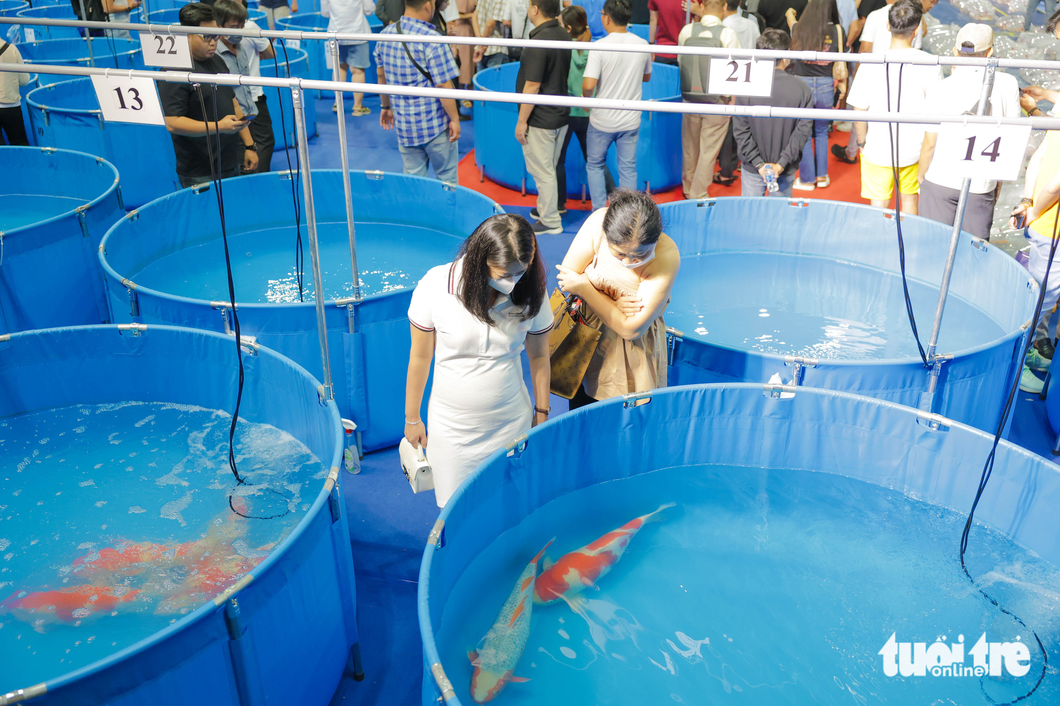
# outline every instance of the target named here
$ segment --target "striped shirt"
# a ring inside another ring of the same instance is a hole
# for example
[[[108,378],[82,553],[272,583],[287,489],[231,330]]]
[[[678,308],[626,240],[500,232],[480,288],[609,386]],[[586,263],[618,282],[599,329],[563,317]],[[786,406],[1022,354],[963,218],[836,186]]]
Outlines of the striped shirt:
[[[377,65],[383,68],[387,84],[404,86],[433,87],[427,79],[413,64],[405,50],[406,45],[414,60],[432,77],[434,85],[440,85],[457,77],[460,73],[448,45],[411,42],[376,42],[375,57]],[[449,119],[439,98],[399,96],[391,96],[399,145],[406,147],[424,145],[448,128]],[[403,34],[438,35],[433,25],[417,19],[403,16],[399,22]],[[397,34],[398,22],[384,28],[379,34]]]
[[[488,38],[503,38],[503,31],[502,22],[511,19],[507,0],[479,0],[477,7],[477,16],[480,29],[484,32],[488,22],[495,21],[493,32]],[[507,48],[496,46],[485,46],[484,56],[490,56],[497,53],[507,54]]]

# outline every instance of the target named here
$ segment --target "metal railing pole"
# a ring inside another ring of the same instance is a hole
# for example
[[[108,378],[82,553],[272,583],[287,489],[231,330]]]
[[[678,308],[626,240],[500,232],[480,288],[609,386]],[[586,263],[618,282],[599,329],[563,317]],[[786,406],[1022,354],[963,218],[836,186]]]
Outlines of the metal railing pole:
[[[303,188],[303,196],[312,264],[312,271],[314,286],[314,297],[323,370],[323,383],[328,400],[334,399],[329,353],[324,303],[325,297],[321,273],[314,200],[313,195],[302,90],[298,87],[292,87],[291,91],[296,130],[297,149],[301,166],[300,170]]]
[[[338,108],[338,132],[340,147],[340,157],[346,212],[353,290],[352,294],[355,302],[359,302],[361,298],[356,250],[356,239],[353,204],[352,199],[352,189],[349,173],[349,163],[343,98],[344,92],[336,90],[335,95]],[[330,43],[334,69],[333,79],[337,82],[345,81],[345,76],[340,76],[338,40],[334,40]],[[355,333],[353,315],[351,310],[350,319],[350,333]]]
[[[963,179],[951,234],[950,242],[931,334],[927,350],[927,359],[931,367],[931,375],[928,388],[928,404],[930,404],[936,390],[941,367],[935,360],[939,335],[953,268],[970,190],[971,179],[967,177]],[[978,116],[984,116],[988,107],[994,81],[996,66],[993,62],[986,66],[977,113]]]
[[[95,67],[92,49],[92,42],[91,29],[85,29],[85,38],[87,42],[87,46],[89,55],[89,60],[90,66]],[[79,0],[82,20],[87,20],[87,12],[85,2],[85,0]]]

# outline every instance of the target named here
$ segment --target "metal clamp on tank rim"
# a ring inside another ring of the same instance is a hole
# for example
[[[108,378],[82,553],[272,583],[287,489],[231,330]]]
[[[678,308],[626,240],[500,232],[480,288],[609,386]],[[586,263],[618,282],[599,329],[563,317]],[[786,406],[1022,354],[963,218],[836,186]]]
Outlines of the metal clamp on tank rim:
[[[365,173],[367,179],[374,180],[381,180],[384,178],[385,174],[382,170],[366,170]]]
[[[223,591],[213,598],[213,603],[218,606],[223,604],[253,581],[254,577],[252,573],[248,573]]]
[[[790,198],[787,203],[790,207],[806,208],[810,206],[810,201],[806,199],[800,198]]]
[[[801,386],[805,371],[805,368],[816,368],[818,364],[818,359],[799,356],[784,356],[785,366],[793,366],[793,377],[790,384],[793,386]]]
[[[439,662],[431,665],[431,672],[441,693],[441,701],[444,702],[456,697],[455,692],[450,681],[446,675],[442,666]]]
[[[19,689],[15,691],[0,695],[0,706],[6,706],[20,702],[28,699],[32,699],[47,693],[47,687],[46,683],[42,683],[23,689]]]
[[[650,390],[644,392],[632,393],[622,396],[623,404],[623,408],[635,407],[650,403],[654,392]]]
[[[924,426],[933,431],[940,431],[944,432],[949,430],[953,423],[951,420],[941,415],[917,410],[917,423]]]
[[[528,442],[528,434],[524,433],[508,442],[504,447],[509,457],[522,454],[526,449]]]
[[[790,385],[771,383],[765,383],[763,387],[765,393],[774,399],[790,399],[794,397],[796,393],[800,388],[794,385]]]
[[[673,366],[674,355],[678,341],[684,339],[684,333],[681,331],[672,327],[666,327],[667,364],[669,366]]]
[[[988,251],[990,245],[989,241],[983,239],[972,235],[971,243],[973,247],[980,251],[984,252]]]
[[[429,535],[427,542],[428,546],[433,545],[435,548],[440,549],[444,546],[444,530],[445,524],[443,519],[439,518],[436,521]]]
[[[116,326],[120,334],[124,334],[124,332],[132,332],[135,337],[147,331],[147,325],[138,323],[132,323],[130,324],[120,324]]]

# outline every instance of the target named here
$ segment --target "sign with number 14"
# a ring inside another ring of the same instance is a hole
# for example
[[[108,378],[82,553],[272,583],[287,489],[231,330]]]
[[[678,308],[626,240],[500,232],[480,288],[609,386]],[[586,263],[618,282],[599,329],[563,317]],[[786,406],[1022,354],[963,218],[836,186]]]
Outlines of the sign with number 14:
[[[993,181],[1012,181],[1018,179],[1030,133],[1030,126],[966,125],[949,125],[940,126],[933,163],[939,162],[938,166],[951,173],[973,179],[981,179]]]
[[[147,78],[134,78],[119,76],[90,76],[102,111],[104,122],[122,122],[155,125],[166,125],[154,81]]]

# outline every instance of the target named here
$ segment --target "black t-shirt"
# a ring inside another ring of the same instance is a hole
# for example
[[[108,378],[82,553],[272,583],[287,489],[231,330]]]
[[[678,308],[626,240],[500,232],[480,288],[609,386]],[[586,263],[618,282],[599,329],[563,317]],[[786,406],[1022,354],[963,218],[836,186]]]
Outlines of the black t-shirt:
[[[571,58],[571,50],[531,47],[523,49],[517,80],[517,92],[522,93],[526,81],[541,83],[540,94],[567,97],[569,93],[567,84]],[[539,106],[534,107],[528,120],[528,126],[546,129],[557,129],[567,124],[569,116],[569,108],[557,106]],[[530,32],[529,38],[538,40],[571,41],[570,35],[559,23],[557,19],[552,19],[540,25]]]
[[[630,24],[639,24],[646,25],[650,24],[650,13],[648,5],[648,0],[632,0],[632,12]]]
[[[832,66],[834,62],[828,61],[813,62],[805,61],[795,61],[793,64],[792,73],[797,76],[816,77],[832,77]],[[819,51],[839,52],[839,28],[834,24],[830,24],[824,38],[824,47],[816,49]],[[811,47],[803,47],[801,49],[815,50]],[[793,34],[798,24],[792,27]]]
[[[790,7],[796,10],[796,16],[800,16],[808,3],[808,0],[761,0],[758,7],[758,12],[764,19],[767,27],[784,31],[785,33],[789,31],[785,13]]]
[[[186,117],[199,121],[215,122],[226,116],[235,114],[234,103],[234,89],[230,86],[201,85],[202,97],[206,110],[204,117],[198,91],[193,84],[159,82],[158,87],[164,115],[170,117]],[[206,137],[193,137],[171,134],[176,158],[178,175],[189,177],[211,176]],[[242,161],[243,143],[239,133],[230,135],[221,134],[221,173],[225,174],[237,169]],[[201,73],[226,74],[230,73],[223,59],[216,55],[203,62],[193,60],[192,72]],[[216,152],[217,137],[211,123],[210,146]],[[214,109],[216,92],[216,115]]]

